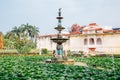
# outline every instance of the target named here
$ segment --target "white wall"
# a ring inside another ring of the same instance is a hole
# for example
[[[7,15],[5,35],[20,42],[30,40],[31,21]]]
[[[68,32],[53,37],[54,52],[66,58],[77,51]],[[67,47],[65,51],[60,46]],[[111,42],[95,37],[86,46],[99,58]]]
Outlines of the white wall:
[[[81,37],[77,36],[71,36],[70,39],[70,50],[73,51],[80,51],[80,49],[82,46],[82,41]]]
[[[85,35],[71,35],[68,41],[65,42],[67,43],[63,43],[63,49],[66,50],[77,51],[88,50],[89,47],[96,47],[96,51],[99,51],[110,52],[111,48],[113,52],[116,53],[120,53],[120,34],[115,34],[115,33],[113,34],[108,34],[94,35],[96,34],[92,35],[83,36]],[[49,50],[56,50],[56,42],[55,44],[52,40],[51,42],[49,35],[48,37],[44,37],[39,39],[37,39],[37,48],[39,49],[43,48],[47,48]],[[84,39],[87,38],[88,38],[89,41],[90,38],[94,38],[95,40],[95,45],[89,45],[89,42],[88,45],[85,46],[84,43]],[[96,42],[97,38],[101,38],[102,40],[102,45],[97,45]]]

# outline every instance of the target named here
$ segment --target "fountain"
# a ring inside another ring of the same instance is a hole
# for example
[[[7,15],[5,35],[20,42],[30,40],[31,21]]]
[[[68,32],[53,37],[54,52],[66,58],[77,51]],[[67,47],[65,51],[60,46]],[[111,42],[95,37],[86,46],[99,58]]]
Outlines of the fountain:
[[[46,63],[56,63],[69,64],[74,64],[74,60],[72,59],[68,59],[67,55],[66,54],[64,50],[63,52],[63,47],[62,43],[66,42],[66,41],[70,39],[66,38],[63,38],[61,32],[61,31],[65,29],[63,26],[62,28],[61,19],[63,19],[63,17],[61,17],[61,8],[60,8],[58,13],[58,17],[55,19],[58,19],[58,26],[53,29],[56,29],[58,31],[57,38],[51,38],[51,40],[57,44],[56,49],[56,51],[53,51],[53,58],[46,60]]]

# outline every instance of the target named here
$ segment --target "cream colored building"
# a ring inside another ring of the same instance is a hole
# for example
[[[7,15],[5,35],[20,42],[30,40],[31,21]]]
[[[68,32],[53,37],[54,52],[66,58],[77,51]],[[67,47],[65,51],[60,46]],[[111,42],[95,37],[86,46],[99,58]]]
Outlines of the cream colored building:
[[[64,38],[65,37],[69,38],[69,40],[65,43],[63,43],[63,46],[64,50],[77,51],[83,51],[87,53],[90,51],[100,52],[107,53],[120,53],[120,28],[117,28],[105,29],[104,26],[100,26],[95,23],[92,23],[86,26],[80,26],[76,24],[73,24],[71,28],[71,30],[69,34],[62,34]],[[54,34],[49,35],[51,34],[47,35],[42,35],[38,37],[37,42],[37,47],[38,49],[47,48],[49,50],[54,50],[56,49],[56,45],[53,41],[49,40],[54,37],[58,37],[56,36],[58,35]]]

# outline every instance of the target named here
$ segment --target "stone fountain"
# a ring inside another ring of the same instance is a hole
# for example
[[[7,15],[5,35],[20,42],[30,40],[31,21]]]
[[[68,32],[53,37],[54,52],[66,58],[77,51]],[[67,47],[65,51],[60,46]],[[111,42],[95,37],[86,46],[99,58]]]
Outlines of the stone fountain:
[[[56,48],[57,49],[53,51],[53,57],[51,59],[47,59],[46,62],[47,63],[56,63],[69,64],[74,64],[74,60],[72,59],[68,59],[68,58],[64,50],[63,49],[63,45],[62,44],[66,42],[66,41],[70,39],[66,38],[63,38],[61,31],[65,29],[66,28],[62,27],[61,20],[62,19],[64,18],[61,16],[61,8],[60,8],[58,13],[58,17],[55,19],[58,19],[58,26],[53,29],[55,29],[59,32],[58,33],[56,38],[51,38],[51,40],[57,44]]]

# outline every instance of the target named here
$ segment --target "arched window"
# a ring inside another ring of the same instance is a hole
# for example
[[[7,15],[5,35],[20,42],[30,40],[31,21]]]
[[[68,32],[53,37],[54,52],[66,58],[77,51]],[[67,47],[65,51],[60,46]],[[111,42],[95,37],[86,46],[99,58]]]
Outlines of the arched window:
[[[88,40],[86,39],[84,39],[84,45],[87,45],[88,44]]]
[[[102,41],[101,38],[97,38],[97,43],[98,45],[102,45]]]
[[[91,38],[89,40],[90,45],[94,45],[94,40],[95,39]]]

